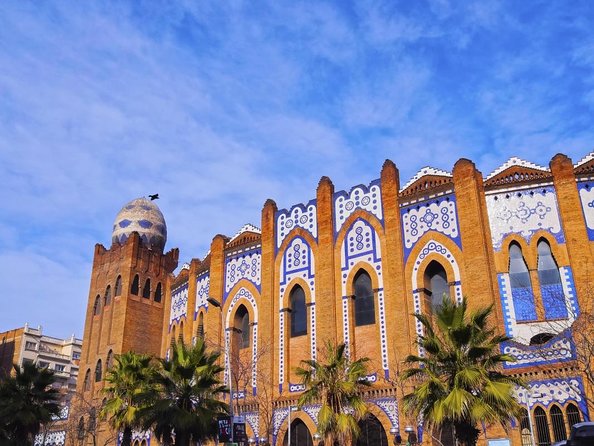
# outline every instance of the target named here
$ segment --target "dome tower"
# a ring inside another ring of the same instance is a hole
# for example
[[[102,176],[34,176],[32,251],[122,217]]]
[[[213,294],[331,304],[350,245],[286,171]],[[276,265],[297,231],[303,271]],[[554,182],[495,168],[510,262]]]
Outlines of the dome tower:
[[[163,252],[167,238],[167,229],[164,217],[158,206],[152,201],[143,197],[132,200],[123,207],[117,215],[113,225],[112,238],[112,243],[123,245],[133,232],[137,232],[146,247],[152,250]]]

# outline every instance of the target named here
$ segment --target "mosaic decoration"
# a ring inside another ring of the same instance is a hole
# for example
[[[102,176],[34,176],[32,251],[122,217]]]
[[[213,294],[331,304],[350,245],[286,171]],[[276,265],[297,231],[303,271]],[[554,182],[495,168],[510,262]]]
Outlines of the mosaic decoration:
[[[132,439],[131,444],[135,441],[141,442],[145,439],[147,446],[150,446],[151,435],[151,431],[149,430],[143,431],[137,430],[133,430],[132,433]],[[118,446],[121,445],[123,438],[123,432],[120,432],[118,436],[118,440],[117,442]]]
[[[182,317],[185,317],[187,313],[188,291],[188,285],[186,282],[185,284],[172,291],[171,305],[170,316],[169,328],[171,329],[172,324],[180,321]]]
[[[35,436],[34,442],[34,446],[63,446],[65,443],[66,431],[53,431],[55,432],[44,433],[46,434],[40,433]]]
[[[349,310],[349,302],[351,297],[347,295],[347,279],[351,271],[357,263],[362,261],[366,263],[376,272],[378,280],[378,287],[376,291],[379,314],[379,321],[378,326],[383,369],[385,376],[389,378],[385,309],[382,271],[380,238],[370,223],[360,217],[353,222],[346,234],[341,247],[341,275],[343,331],[343,335],[346,346],[345,352],[349,354],[350,337]]]
[[[352,214],[358,209],[364,210],[376,216],[381,221],[383,221],[383,216],[381,196],[380,180],[375,180],[367,187],[363,185],[355,186],[348,193],[344,191],[336,192],[334,195],[335,234],[339,233],[342,226],[347,219]]]
[[[251,305],[253,310],[254,319],[251,323],[252,327],[251,339],[252,345],[252,386],[255,395],[257,379],[257,354],[258,350],[257,337],[257,332],[258,310],[256,300],[250,291],[243,287],[241,287],[234,296],[228,308],[225,323],[225,360],[224,383],[225,385],[229,386],[229,369],[230,359],[229,354],[231,346],[230,339],[231,316],[237,303],[241,298],[245,298]]]
[[[258,412],[247,412],[249,413],[244,413],[242,414],[247,422],[251,428],[255,436],[257,436],[259,432],[259,416]]]
[[[557,379],[530,382],[527,389],[520,387],[516,387],[515,392],[516,399],[523,404],[527,403],[531,409],[538,404],[546,408],[555,402],[563,406],[566,402],[575,402],[584,414],[588,413],[584,396],[585,394],[581,378],[577,377]]]
[[[514,233],[519,234],[529,242],[533,234],[540,230],[545,230],[552,234],[559,243],[564,243],[565,241],[560,221],[555,190],[551,185],[545,187],[535,188],[514,192],[505,192],[494,194],[488,194],[486,198],[493,245],[494,249],[500,250],[503,239],[508,235]]]
[[[516,358],[516,362],[504,363],[504,368],[508,369],[569,361],[575,359],[575,347],[571,339],[567,334],[560,338],[555,338],[543,345],[527,346],[514,342],[507,342],[502,345],[502,353],[511,355]]]
[[[441,198],[406,207],[401,209],[402,227],[404,244],[405,260],[418,240],[425,234],[430,231],[435,231],[443,234],[454,240],[459,247],[461,246],[455,198],[453,194]]]
[[[304,384],[295,384],[289,383],[289,392],[302,392],[306,389]]]
[[[276,438],[284,421],[288,417],[289,411],[288,406],[283,408],[278,408],[273,411],[273,418],[272,422],[273,428],[273,444],[276,444]]]
[[[522,303],[517,304],[515,300],[515,295],[512,290],[508,273],[501,273],[497,275],[499,289],[503,312],[503,318],[505,327],[506,335],[524,344],[528,344],[531,338],[535,335],[545,332],[551,332],[550,321],[540,321],[522,322],[517,315],[517,309]],[[567,316],[561,319],[555,319],[555,328],[558,330],[565,330],[572,324],[579,314],[579,306],[576,298],[575,287],[573,279],[572,272],[570,267],[561,267],[559,269],[562,285],[563,293],[565,297],[565,305]]]
[[[210,274],[206,273],[197,277],[196,282],[196,294],[195,311],[194,318],[195,320],[201,307],[208,308],[208,304],[207,300],[209,296],[210,286]]]
[[[300,409],[304,412],[311,418],[316,425],[317,427],[318,418],[318,414],[321,408],[321,404],[314,404],[316,405],[312,405],[304,406]]]
[[[418,276],[419,270],[423,264],[424,259],[432,253],[436,253],[443,257],[443,263],[450,264],[454,272],[454,298],[457,303],[461,303],[463,298],[462,291],[460,271],[458,264],[454,256],[447,247],[435,240],[431,239],[424,246],[419,253],[415,261],[412,273],[413,303],[415,313],[421,314],[422,310],[422,296],[423,292],[418,283]],[[415,320],[415,327],[417,335],[423,335],[423,327],[420,321]],[[424,350],[419,346],[419,355],[424,356]]]
[[[131,201],[124,206],[117,215],[113,225],[112,240],[113,244],[123,244],[133,232],[137,232],[144,244],[150,248],[162,252],[164,248],[167,238],[167,230],[164,218],[159,208],[154,202],[144,198],[138,198]]]
[[[317,240],[317,225],[316,200],[312,200],[306,205],[299,204],[294,206],[288,211],[283,209],[276,212],[276,222],[277,226],[276,231],[277,235],[276,240],[276,248],[279,249],[284,240],[294,228],[299,227],[309,232],[313,238]]]
[[[257,248],[250,251],[235,255],[229,256],[226,261],[225,270],[225,288],[224,301],[231,290],[240,280],[245,279],[251,282],[260,290],[261,278],[261,248]]]
[[[578,189],[587,230],[588,234],[589,240],[594,241],[594,182],[581,182],[577,184]]]
[[[285,294],[292,289],[292,281],[297,278],[301,279],[307,284],[311,298],[309,305],[310,316],[309,323],[310,354],[312,359],[316,359],[316,328],[315,305],[315,264],[313,251],[306,240],[302,237],[296,236],[288,245],[283,254],[280,267],[280,283],[279,306],[280,310],[279,315],[279,391],[282,392],[285,376],[285,328],[286,324],[285,319],[290,319],[290,313],[283,311]],[[303,286],[303,282],[299,285]]]
[[[399,428],[399,422],[398,405],[397,401],[393,396],[388,398],[383,398],[372,400],[372,402],[380,408],[386,415],[390,421],[393,427]]]
[[[69,405],[66,405],[61,407],[60,412],[58,415],[52,415],[51,419],[54,421],[60,420],[64,420],[68,419],[69,413]]]

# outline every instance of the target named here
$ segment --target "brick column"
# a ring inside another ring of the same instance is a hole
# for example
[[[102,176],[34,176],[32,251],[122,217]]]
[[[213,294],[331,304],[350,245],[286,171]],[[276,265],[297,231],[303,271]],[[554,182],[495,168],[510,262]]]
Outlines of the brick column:
[[[564,232],[569,260],[572,270],[579,303],[581,310],[592,311],[592,294],[593,278],[593,259],[579,195],[577,188],[572,160],[563,154],[556,154],[550,162],[550,168],[553,175],[553,180],[556,191],[562,227]]]
[[[334,250],[334,219],[333,203],[334,187],[330,179],[325,176],[320,179],[317,190],[317,213],[318,235],[318,252],[315,262],[316,292],[316,323],[317,345],[322,346],[327,339],[334,343],[337,339],[336,310],[337,300],[341,297],[335,295],[335,273]]]
[[[224,248],[226,243],[226,239],[223,235],[219,234],[213,238],[211,243],[210,256],[210,280],[209,297],[216,299],[221,305],[220,309],[209,303],[208,310],[205,315],[205,333],[208,340],[222,348],[224,347],[224,332],[221,320],[221,314],[223,302],[224,272]]]
[[[465,295],[469,297],[469,306],[482,306],[493,304],[500,311],[495,311],[496,323],[501,324],[501,313],[500,304],[490,229],[486,206],[482,174],[475,167],[474,163],[466,159],[460,159],[455,165],[453,171],[454,188],[457,204],[458,220],[463,251],[463,265],[459,265],[464,269],[462,288]]]

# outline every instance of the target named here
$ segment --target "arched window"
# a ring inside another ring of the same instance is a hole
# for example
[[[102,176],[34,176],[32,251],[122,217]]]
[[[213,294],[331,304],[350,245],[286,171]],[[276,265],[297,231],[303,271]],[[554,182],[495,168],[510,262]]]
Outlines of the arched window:
[[[581,422],[581,418],[579,410],[573,403],[571,403],[567,405],[566,411],[568,424],[570,427],[577,423]]]
[[[241,305],[237,310],[235,314],[234,323],[234,330],[237,334],[237,338],[238,348],[242,349],[245,348],[249,348],[250,340],[250,327],[249,314],[245,306]]]
[[[139,277],[137,273],[134,278],[132,283],[130,293],[133,295],[138,295],[139,291]]]
[[[99,315],[101,311],[101,296],[99,295],[97,295],[94,302],[93,313],[93,315]]]
[[[550,244],[544,239],[540,239],[537,246],[538,254],[538,275],[545,315],[545,319],[554,319],[567,318],[568,313],[559,270],[551,251]]]
[[[154,297],[154,301],[157,302],[161,302],[162,298],[162,287],[161,282],[159,282],[155,290]]]
[[[102,363],[101,359],[99,359],[96,364],[95,373],[95,382],[100,382],[102,379]]]
[[[530,422],[528,417],[528,413],[526,409],[522,408],[521,411],[520,421],[521,437],[521,446],[534,446],[532,443]]]
[[[184,343],[184,326],[183,321],[180,322],[180,326],[179,341],[182,343]]]
[[[354,277],[355,305],[355,326],[371,325],[375,323],[375,316],[374,293],[372,287],[371,279],[368,273],[361,269]]]
[[[553,430],[553,434],[555,442],[561,441],[567,439],[567,435],[564,418],[563,414],[560,408],[555,404],[553,404],[550,409],[551,422]]]
[[[106,371],[110,370],[112,368],[113,364],[113,351],[111,350],[110,349],[107,356],[106,365]]]
[[[116,280],[114,294],[116,296],[120,296],[122,291],[122,280],[120,275],[119,274]]]
[[[171,343],[173,343],[177,342],[176,335],[176,327],[174,324],[171,330]]]
[[[149,299],[150,297],[151,291],[151,287],[150,280],[151,279],[147,278],[144,285],[142,293],[142,297],[145,298]]]
[[[85,428],[84,417],[81,416],[79,419],[77,429],[77,438],[80,440],[84,439],[85,432]]]
[[[534,298],[530,276],[528,268],[523,257],[521,248],[516,242],[511,242],[509,250],[509,275],[516,320],[519,321],[532,321],[537,320],[536,310],[534,303]]]
[[[108,285],[105,292],[104,299],[104,306],[110,305],[111,301],[111,296],[112,298],[111,291],[111,287],[112,286]]]
[[[534,418],[536,427],[537,441],[537,446],[549,446],[551,442],[549,430],[546,413],[541,407],[537,407],[534,411]]]
[[[291,337],[295,337],[305,335],[307,334],[307,316],[304,290],[298,285],[291,290],[290,297],[290,305],[291,311],[290,315],[291,323]]]
[[[431,307],[432,311],[443,304],[443,300],[450,297],[450,291],[446,272],[443,266],[437,261],[434,260],[430,262],[425,271],[425,288],[426,288],[431,301]]]
[[[373,414],[369,413],[366,417],[359,421],[358,425],[361,431],[356,444],[358,446],[365,446],[369,445],[380,446],[389,446],[389,444],[386,433],[381,423]]]
[[[90,377],[91,370],[89,369],[87,369],[84,380],[83,389],[85,391],[89,391],[91,386]]]
[[[291,435],[290,442],[291,446],[313,446],[313,441],[310,433],[308,428],[304,422],[300,419],[296,419],[291,422]],[[289,445],[288,433],[289,429],[286,430],[282,445],[285,446]]]
[[[88,428],[89,432],[94,432],[96,428],[96,409],[92,406],[89,411],[89,413]]]
[[[203,339],[204,337],[204,313],[200,312],[198,316],[198,324],[197,333],[196,333],[198,337]]]

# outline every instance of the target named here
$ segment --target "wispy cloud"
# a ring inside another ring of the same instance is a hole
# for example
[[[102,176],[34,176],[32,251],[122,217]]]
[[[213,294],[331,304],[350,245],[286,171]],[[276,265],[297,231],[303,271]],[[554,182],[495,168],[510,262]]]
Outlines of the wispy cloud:
[[[514,154],[545,164],[557,150],[578,158],[594,146],[594,55],[590,30],[594,25],[594,8],[587,0],[573,2],[571,10],[545,2],[456,2],[433,0],[425,2],[366,1],[353,5],[342,2],[99,2],[94,4],[13,2],[0,3],[0,203],[0,280],[8,290],[5,309],[0,315],[0,330],[29,322],[58,335],[81,334],[94,242],[109,244],[112,221],[122,204],[135,197],[158,191],[169,228],[169,246],[180,246],[182,260],[205,254],[214,233],[232,234],[245,222],[259,223],[261,205],[270,196],[283,208],[313,198],[319,176],[330,175],[338,189],[377,178],[384,158],[392,158],[400,168],[403,182],[426,163],[449,170],[458,157],[472,158],[485,173]],[[48,305],[69,311],[48,311]]]

